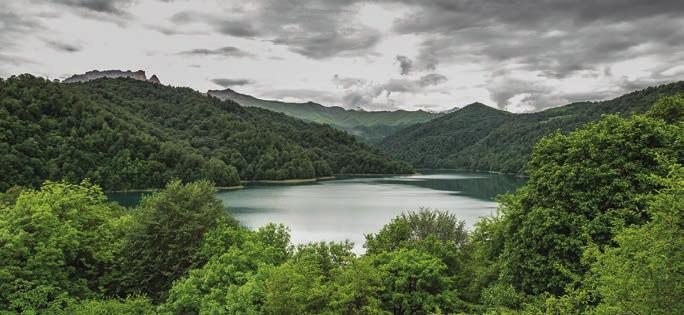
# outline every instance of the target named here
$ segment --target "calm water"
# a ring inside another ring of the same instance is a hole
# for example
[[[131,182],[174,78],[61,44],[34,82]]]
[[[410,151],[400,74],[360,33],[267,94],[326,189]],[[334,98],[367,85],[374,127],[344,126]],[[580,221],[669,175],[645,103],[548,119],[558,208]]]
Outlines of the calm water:
[[[451,211],[464,220],[470,228],[480,217],[492,214],[497,206],[493,199],[500,194],[513,191],[523,183],[523,179],[505,175],[456,171],[425,171],[423,175],[382,177],[349,178],[294,185],[252,185],[240,190],[220,191],[217,196],[231,213],[245,225],[251,228],[257,228],[269,222],[282,223],[290,227],[293,243],[297,244],[315,241],[341,241],[347,239],[355,242],[355,252],[361,252],[365,234],[375,232],[394,217],[405,211],[414,210],[424,207]],[[141,197],[141,193],[112,193],[109,198],[125,205],[134,205]]]

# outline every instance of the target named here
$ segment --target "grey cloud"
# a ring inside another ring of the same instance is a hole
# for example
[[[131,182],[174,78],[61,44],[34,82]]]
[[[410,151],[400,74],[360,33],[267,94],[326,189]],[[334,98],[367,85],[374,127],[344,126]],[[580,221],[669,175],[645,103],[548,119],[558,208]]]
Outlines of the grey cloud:
[[[30,15],[21,13],[18,9],[14,8],[10,2],[0,2],[0,52],[6,51],[6,50],[15,46],[17,42],[21,40],[25,36],[34,32],[44,29],[44,25],[36,18]]]
[[[72,7],[79,9],[101,13],[117,15],[122,15],[126,13],[126,9],[134,0],[53,0],[52,3],[56,3]]]
[[[169,19],[175,24],[206,23],[213,27],[217,32],[238,37],[253,37],[260,34],[258,30],[254,26],[247,18],[241,18],[233,16],[213,14],[191,11],[183,11],[175,14]]]
[[[337,85],[335,86],[341,87],[344,89],[348,89],[350,88],[364,85],[367,81],[366,80],[361,78],[347,77],[342,77],[337,74],[336,73],[333,77],[332,81]]]
[[[395,58],[396,60],[399,64],[400,70],[400,74],[402,75],[406,75],[410,73],[412,69],[413,61],[409,58],[405,56],[399,55],[398,54]]]
[[[46,43],[51,47],[56,50],[69,53],[72,53],[80,51],[81,49],[79,46],[67,43],[57,41],[53,40],[46,40]]]
[[[258,94],[260,98],[279,99],[290,98],[296,98],[305,101],[314,101],[326,105],[335,105],[339,103],[339,97],[336,95],[328,91],[309,89],[269,89],[256,94]]]
[[[523,108],[523,111],[537,111],[568,104],[573,102],[596,101],[610,99],[631,92],[643,89],[647,87],[672,82],[672,80],[658,80],[650,78],[630,79],[623,77],[616,81],[612,87],[605,89],[592,89],[582,92],[569,92],[555,88],[541,81],[535,81],[525,80],[504,76],[492,80],[486,87],[497,106],[501,109],[520,111],[520,109],[512,108],[515,105]],[[516,98],[516,105],[511,102],[512,98]]]
[[[321,59],[337,56],[354,56],[366,53],[371,49],[381,40],[382,36],[380,32],[369,27],[356,23],[354,13],[349,10],[355,0],[341,1],[326,0],[313,3],[299,0],[288,1],[266,0],[260,2],[248,10],[243,8],[237,10],[233,9],[218,13],[211,14],[188,11],[180,12],[171,17],[171,21],[178,24],[199,23],[206,23],[216,31],[228,35],[239,37],[258,38],[270,41],[278,45],[285,45],[293,52],[315,59]]]
[[[127,6],[133,2],[132,0],[57,0],[57,1],[65,4],[77,7],[81,7],[90,10],[103,13],[114,14],[123,14]]]
[[[408,93],[412,94],[425,92],[428,88],[442,84],[448,80],[443,74],[432,73],[423,76],[417,79],[391,79],[386,82],[379,84],[370,84],[354,89],[346,91],[342,99],[344,105],[351,107],[364,107],[368,108],[371,105],[376,108],[381,104],[374,101],[384,93],[387,101],[391,103],[394,102],[389,98],[394,92],[403,93]]]
[[[286,32],[279,35],[272,42],[276,44],[288,46],[292,51],[314,59],[321,59],[338,55],[353,55],[373,46],[380,41],[381,37],[379,32],[368,29],[356,28],[349,27],[328,32],[311,33],[305,32]]]
[[[211,80],[212,82],[225,88],[227,88],[233,86],[240,86],[247,85],[253,83],[251,80],[245,79],[238,79],[220,78],[216,78]]]
[[[221,48],[211,49],[201,48],[184,51],[177,53],[183,55],[204,55],[202,56],[215,55],[229,57],[248,57],[253,55],[242,50],[236,47],[230,46],[226,46]]]
[[[658,59],[684,49],[684,5],[679,1],[659,1],[617,0],[595,1],[566,0],[541,2],[529,0],[523,1],[494,0],[490,1],[458,0],[413,1],[403,1],[413,7],[410,14],[396,20],[394,30],[401,34],[417,34],[425,37],[415,63],[434,68],[440,63],[463,62],[475,62],[495,68],[500,64],[516,64],[521,69],[538,72],[542,76],[552,78],[562,78],[576,74],[586,75],[590,72],[600,74],[605,65],[635,57],[651,55]]]

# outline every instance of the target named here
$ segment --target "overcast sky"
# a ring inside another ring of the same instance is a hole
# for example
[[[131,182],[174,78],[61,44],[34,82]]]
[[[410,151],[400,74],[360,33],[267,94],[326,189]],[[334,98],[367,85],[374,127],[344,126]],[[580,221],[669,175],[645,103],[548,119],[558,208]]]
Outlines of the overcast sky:
[[[684,1],[604,0],[517,1],[503,0],[412,0],[382,1],[327,0],[317,1],[277,0],[253,1],[195,0],[0,0],[0,77],[23,73],[62,79],[73,74],[95,69],[146,70],[148,77],[155,73],[164,84],[191,87],[200,91],[228,88],[262,98],[292,101],[314,101],[324,104],[371,110],[388,109],[414,109],[445,110],[477,101],[514,112],[534,111],[582,100],[602,100],[648,86],[684,79]]]

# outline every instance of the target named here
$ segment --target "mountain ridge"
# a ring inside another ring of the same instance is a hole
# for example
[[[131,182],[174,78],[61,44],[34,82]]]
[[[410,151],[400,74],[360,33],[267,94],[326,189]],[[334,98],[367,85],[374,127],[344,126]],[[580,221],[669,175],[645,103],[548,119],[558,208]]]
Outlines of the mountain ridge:
[[[0,81],[0,139],[5,145],[0,147],[0,191],[18,185],[35,187],[47,179],[79,182],[87,177],[107,190],[160,188],[173,178],[189,182],[207,178],[220,186],[238,185],[240,180],[274,180],[301,179],[349,173],[410,173],[414,170],[406,163],[389,160],[378,152],[345,133],[324,125],[306,122],[263,109],[244,107],[234,102],[208,97],[190,88],[166,86],[130,78],[102,78],[76,83],[57,83],[25,74]]]
[[[412,163],[417,168],[457,168],[512,173],[523,173],[526,163],[535,143],[544,136],[557,131],[568,132],[590,122],[597,121],[603,114],[618,114],[623,116],[644,113],[658,97],[667,95],[684,94],[684,80],[635,91],[606,101],[576,102],[532,113],[512,113],[484,105],[469,106],[430,121],[405,128],[379,142],[376,146],[391,157]]]
[[[92,70],[86,72],[83,74],[75,74],[70,77],[63,80],[62,83],[68,83],[85,82],[97,79],[104,78],[109,78],[113,79],[118,78],[129,78],[141,81],[145,81],[154,83],[161,84],[159,78],[154,74],[148,79],[144,70],[139,70],[135,71],[127,70],[126,71],[120,70]]]
[[[240,93],[228,88],[223,90],[209,90],[206,94],[222,99],[229,99],[245,106],[258,107],[278,112],[307,121],[327,124],[356,136],[369,143],[376,142],[395,131],[413,124],[430,120],[443,115],[420,110],[416,111],[399,110],[395,111],[365,111],[343,108],[339,106],[326,106],[313,102],[303,102],[299,103],[260,99],[253,96]]]

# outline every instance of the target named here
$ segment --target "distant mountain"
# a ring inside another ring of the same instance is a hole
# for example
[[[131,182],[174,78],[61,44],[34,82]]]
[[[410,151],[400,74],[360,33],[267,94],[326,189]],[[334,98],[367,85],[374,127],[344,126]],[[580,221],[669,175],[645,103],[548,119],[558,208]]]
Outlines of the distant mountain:
[[[160,81],[156,75],[152,75],[148,80],[146,76],[145,71],[139,70],[134,72],[129,70],[125,71],[119,70],[105,70],[103,71],[93,70],[87,72],[84,74],[80,74],[74,75],[64,80],[63,79],[63,83],[67,83],[84,82],[97,79],[104,78],[130,78],[142,81],[148,81],[154,83],[160,84]]]
[[[568,132],[589,122],[596,121],[604,114],[616,114],[627,115],[646,112],[654,101],[660,96],[684,93],[684,81],[653,87],[624,95],[608,101],[594,102],[579,102],[534,113],[516,114],[499,110],[477,103],[473,104],[434,120],[405,128],[379,142],[376,146],[392,157],[409,162],[420,168],[460,168],[517,173],[522,173],[535,143],[544,136],[556,131]]]
[[[249,95],[241,94],[230,89],[223,90],[209,90],[207,94],[224,100],[228,99],[234,101],[243,106],[258,107],[281,113],[307,121],[327,124],[356,136],[369,143],[374,143],[393,133],[398,130],[414,124],[428,121],[443,115],[442,113],[432,113],[424,111],[407,111],[403,110],[393,111],[374,111],[350,110],[336,106],[328,107],[313,102],[299,103],[293,103],[259,99]]]
[[[171,87],[128,78],[101,79],[69,84],[54,83],[28,74],[0,80],[0,187],[1,192],[14,185],[37,186],[47,179],[77,182],[87,178],[109,190],[156,188],[175,178],[185,181],[208,179],[220,186],[238,185],[240,180],[271,180],[302,179],[348,173],[410,173],[414,169],[406,163],[390,160],[353,137],[329,126],[307,122],[267,110],[240,106],[236,103],[206,96],[189,88]]]

